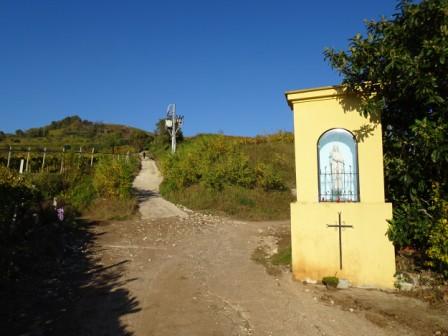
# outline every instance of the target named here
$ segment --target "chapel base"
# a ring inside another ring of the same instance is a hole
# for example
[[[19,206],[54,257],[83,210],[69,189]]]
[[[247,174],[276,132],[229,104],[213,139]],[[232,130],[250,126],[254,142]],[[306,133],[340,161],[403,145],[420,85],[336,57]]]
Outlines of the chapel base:
[[[310,279],[320,281],[325,276],[336,276],[340,278],[347,279],[356,287],[394,288],[395,260],[394,247],[387,237],[386,233],[388,226],[387,220],[392,218],[392,207],[390,203],[304,203],[296,202],[291,204],[291,232],[292,254],[292,268],[294,276],[297,280],[303,280]],[[342,271],[340,267],[339,233],[337,228],[328,227],[327,225],[338,225],[338,212],[341,212],[342,224],[354,226],[351,228],[345,228],[342,232]]]

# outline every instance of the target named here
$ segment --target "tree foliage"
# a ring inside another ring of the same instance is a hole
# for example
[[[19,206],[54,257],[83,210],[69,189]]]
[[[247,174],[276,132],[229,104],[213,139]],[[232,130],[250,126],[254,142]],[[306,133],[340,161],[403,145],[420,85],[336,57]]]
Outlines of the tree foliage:
[[[163,118],[158,120],[154,133],[155,133],[154,141],[157,143],[166,145],[171,144],[171,136],[165,125],[165,119]],[[183,141],[184,138],[183,134],[182,129],[179,129],[176,135],[176,141],[179,142]]]
[[[391,223],[389,234],[397,247],[412,246],[426,253],[433,263],[446,267],[448,263],[446,242],[448,238],[446,204],[442,201],[448,197],[448,125],[447,121],[448,97],[448,0],[424,0],[418,3],[407,1],[399,1],[394,18],[366,22],[366,35],[357,34],[350,40],[348,51],[325,50],[325,57],[330,63],[343,77],[343,84],[348,93],[357,95],[361,100],[362,113],[374,120],[381,120],[383,129],[387,198],[394,203],[394,219]]]

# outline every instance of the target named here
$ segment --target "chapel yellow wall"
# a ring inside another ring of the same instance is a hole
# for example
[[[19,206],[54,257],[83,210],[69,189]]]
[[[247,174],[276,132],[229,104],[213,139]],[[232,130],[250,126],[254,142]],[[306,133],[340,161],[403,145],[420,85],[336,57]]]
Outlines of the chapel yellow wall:
[[[350,280],[354,285],[387,288],[393,287],[395,268],[394,250],[392,244],[385,235],[387,230],[387,220],[392,218],[392,205],[384,202],[384,185],[381,125],[372,123],[356,111],[357,102],[355,98],[348,98],[342,94],[340,87],[327,87],[307,90],[295,91],[286,93],[287,100],[294,112],[297,202],[291,204],[292,264],[294,276],[301,280],[308,278],[318,280],[325,276],[336,275]],[[318,187],[318,162],[317,143],[320,136],[331,128],[343,128],[355,133],[366,126],[373,129],[369,136],[358,142],[358,158],[360,202],[350,203],[319,202]],[[338,212],[342,212],[342,219],[347,224],[354,225],[353,229],[348,228],[342,233],[343,249],[343,271],[339,270],[339,243],[337,229],[327,228],[326,224],[336,224]]]

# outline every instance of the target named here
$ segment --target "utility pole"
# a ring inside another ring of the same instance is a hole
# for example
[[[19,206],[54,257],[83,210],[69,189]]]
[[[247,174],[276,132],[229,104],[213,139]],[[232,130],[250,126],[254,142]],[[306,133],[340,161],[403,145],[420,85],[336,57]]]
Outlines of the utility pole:
[[[183,124],[183,116],[180,116],[176,115],[176,105],[174,104],[169,104],[167,110],[167,117],[165,120],[165,126],[171,136],[171,143],[172,153],[175,153],[176,149],[176,136],[180,129]]]

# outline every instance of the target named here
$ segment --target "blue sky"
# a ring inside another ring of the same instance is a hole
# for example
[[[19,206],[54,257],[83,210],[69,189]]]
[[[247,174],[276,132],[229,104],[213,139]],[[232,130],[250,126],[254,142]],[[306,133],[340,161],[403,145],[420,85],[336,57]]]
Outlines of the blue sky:
[[[178,113],[185,116],[184,134],[189,135],[214,132],[237,135],[251,135],[271,133],[280,130],[292,130],[292,115],[285,101],[284,92],[288,90],[336,84],[340,82],[340,78],[324,60],[322,52],[325,47],[346,48],[350,37],[364,30],[363,20],[392,16],[397,2],[390,0],[363,1],[355,0],[328,1],[220,0],[148,1],[128,0],[0,0],[0,130],[7,132],[41,126],[74,114],[88,120],[129,125],[152,131],[157,120],[164,117],[168,103],[176,103]]]

